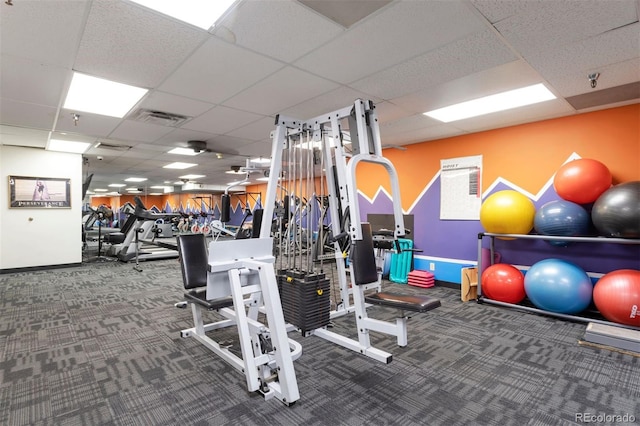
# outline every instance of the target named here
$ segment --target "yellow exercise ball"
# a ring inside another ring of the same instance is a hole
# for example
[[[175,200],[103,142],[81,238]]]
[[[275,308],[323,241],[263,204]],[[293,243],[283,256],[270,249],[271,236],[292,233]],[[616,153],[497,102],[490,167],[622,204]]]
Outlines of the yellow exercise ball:
[[[486,232],[490,233],[511,234],[527,234],[532,230],[534,223],[535,211],[535,207],[532,201],[524,195],[514,190],[503,190],[495,193],[486,198],[481,206],[480,215],[480,221]]]

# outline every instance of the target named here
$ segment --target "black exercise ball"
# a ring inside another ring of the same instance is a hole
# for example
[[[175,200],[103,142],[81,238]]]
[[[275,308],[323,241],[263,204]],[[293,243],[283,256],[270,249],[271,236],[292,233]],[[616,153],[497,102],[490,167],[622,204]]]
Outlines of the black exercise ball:
[[[592,214],[592,220],[594,225],[601,235],[609,237],[631,238],[635,239],[640,237],[640,181],[631,181],[611,187],[600,196],[593,205]]]

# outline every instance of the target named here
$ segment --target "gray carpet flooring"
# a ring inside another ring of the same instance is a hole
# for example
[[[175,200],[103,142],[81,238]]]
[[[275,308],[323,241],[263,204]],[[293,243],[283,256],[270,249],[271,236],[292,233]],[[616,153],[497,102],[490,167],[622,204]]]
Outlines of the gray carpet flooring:
[[[70,268],[0,275],[0,425],[559,425],[582,424],[589,418],[592,424],[613,424],[617,420],[640,422],[640,359],[634,355],[580,345],[586,325],[493,306],[460,302],[459,292],[442,286],[428,289],[385,283],[393,291],[427,294],[442,299],[442,307],[427,314],[414,315],[409,321],[409,346],[398,349],[392,337],[374,334],[374,345],[395,355],[391,364],[384,365],[316,337],[289,336],[303,343],[303,355],[294,363],[301,397],[292,407],[247,392],[244,377],[193,339],[181,339],[179,331],[192,326],[190,310],[175,309],[174,303],[182,299],[182,284],[178,259],[143,263],[143,272],[134,271],[129,263],[95,263]],[[336,319],[333,330],[355,338],[352,317]],[[393,321],[395,310],[372,306],[370,316]]]

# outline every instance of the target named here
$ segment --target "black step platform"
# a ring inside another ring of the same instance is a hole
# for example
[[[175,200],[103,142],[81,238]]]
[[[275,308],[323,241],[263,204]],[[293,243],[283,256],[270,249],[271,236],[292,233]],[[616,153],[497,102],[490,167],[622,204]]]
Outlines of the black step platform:
[[[432,310],[441,306],[441,300],[426,296],[407,295],[385,292],[380,292],[365,297],[365,301],[372,304],[396,308],[404,310],[423,313]]]

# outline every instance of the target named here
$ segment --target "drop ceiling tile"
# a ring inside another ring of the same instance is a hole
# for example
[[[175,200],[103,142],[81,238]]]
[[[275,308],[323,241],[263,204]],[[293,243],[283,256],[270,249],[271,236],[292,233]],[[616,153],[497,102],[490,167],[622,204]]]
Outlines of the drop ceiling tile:
[[[610,65],[579,69],[578,66],[569,73],[564,73],[560,72],[553,75],[549,75],[547,79],[562,96],[568,97],[593,91],[587,76],[597,70],[600,74],[597,85],[597,90],[620,86],[632,82],[640,81],[640,58],[635,58],[627,61],[615,63]]]
[[[109,137],[129,141],[137,141],[138,143],[147,142],[152,142],[173,130],[173,127],[168,127],[138,122],[131,120],[123,120],[121,124],[109,135]]]
[[[529,12],[540,6],[540,1],[533,0],[527,1],[499,0],[470,0],[471,4],[490,22],[494,24],[508,18],[515,16],[522,13]]]
[[[38,130],[12,126],[0,125],[0,145],[13,146],[20,146],[40,148],[45,148],[47,142],[49,137],[49,131],[43,130]]]
[[[360,0],[343,0],[339,1],[313,0],[297,0],[301,3],[322,15],[346,28],[348,28],[360,21],[373,14],[380,9],[389,4],[393,0],[368,0],[364,2]]]
[[[639,21],[636,10],[637,2],[627,0],[615,1],[589,0],[576,1],[513,2],[522,4],[522,8],[518,13],[503,20],[495,25],[498,30],[512,46],[526,57],[534,52],[541,53],[550,49],[584,40],[588,43],[590,38],[604,34],[608,31]],[[636,33],[635,46],[637,50],[638,45]]]
[[[147,150],[139,148],[143,144],[139,144],[134,147],[126,152],[126,158],[134,160],[138,160],[134,163],[137,165],[139,164],[144,160],[157,155],[157,152],[151,152]],[[165,165],[164,163],[161,165]],[[184,161],[187,162],[189,161]]]
[[[461,102],[478,98],[485,96],[542,82],[542,78],[525,60],[518,60],[462,77],[428,89],[397,98],[391,99],[393,103],[407,111],[414,113],[420,113]]]
[[[323,44],[344,31],[342,27],[326,19],[321,18],[314,12],[292,0],[276,1],[251,0],[243,2],[218,25],[214,31],[217,36],[236,44],[260,53],[286,62],[290,62]]]
[[[251,157],[257,157],[270,158],[271,155],[272,143],[271,139],[263,139],[263,140],[251,143],[243,146],[241,150],[241,154]]]
[[[566,101],[574,108],[581,111],[585,109],[634,100],[640,101],[640,81],[626,84],[619,86],[606,89],[595,90],[576,96],[566,98]]]
[[[201,132],[182,128],[178,128],[154,141],[154,144],[175,147],[187,147],[187,142],[191,140],[207,141],[218,135],[207,132]]]
[[[476,16],[471,9],[461,2],[423,1],[398,1],[380,12],[356,25],[342,35],[295,62],[296,66],[326,78],[346,84],[387,68],[423,53],[439,47],[486,28],[485,22]]]
[[[396,120],[383,123],[379,126],[382,135],[390,135],[412,131],[439,125],[441,123],[422,114],[416,114],[401,118]]]
[[[137,144],[135,148],[140,150],[154,152],[158,155],[165,153],[172,148],[165,145],[158,144],[154,143],[145,143]],[[167,154],[176,160],[174,161],[182,161],[191,162],[185,159],[194,158],[198,156],[186,156],[171,154]]]
[[[260,119],[262,116],[249,112],[242,111],[222,106],[218,106],[207,112],[199,117],[195,118],[182,126],[183,129],[186,129],[219,134],[224,134]]]
[[[470,132],[478,132],[498,128],[512,126],[529,122],[539,121],[555,117],[574,114],[574,110],[568,103],[561,99],[556,99],[507,111],[503,111],[449,123],[460,129]]]
[[[246,90],[223,103],[227,106],[240,109],[246,109],[259,114],[271,116],[309,99],[337,88],[337,84],[291,67],[286,67]]]
[[[2,54],[26,58],[46,64],[64,67],[71,67],[75,57],[75,50],[77,46],[85,24],[85,13],[91,2],[84,0],[77,1],[19,1],[12,7],[3,7],[0,16],[0,40],[2,40]]]
[[[52,128],[55,118],[56,112],[55,108],[40,105],[21,102],[5,98],[0,98],[0,124],[38,129],[49,130]]]
[[[82,133],[93,136],[100,137],[108,137],[120,123],[121,119],[83,112],[78,112],[79,118],[76,124],[73,118],[74,111],[65,109],[61,109],[55,126],[55,130],[61,132]]]
[[[281,68],[283,64],[240,47],[235,46],[219,39],[212,37],[202,46],[169,77],[159,88],[160,90],[211,103],[218,104]]]
[[[69,70],[55,65],[48,65],[41,62],[7,55],[3,55],[0,59],[0,92],[3,97],[57,108],[67,80],[71,74]]]
[[[121,173],[122,171],[126,171],[133,167],[140,162],[140,159],[134,156],[130,156],[127,151],[127,153],[123,153],[112,151],[106,150],[102,150],[99,148],[94,148],[87,152],[93,154],[100,155],[104,155],[106,159],[118,158],[117,164],[112,162],[109,166],[105,166],[103,162],[96,161],[91,163],[94,167],[107,168],[114,168],[113,173]],[[131,175],[127,175],[128,178]]]
[[[436,49],[350,84],[354,88],[363,92],[370,93],[385,99],[393,99],[471,74],[517,60],[517,56],[490,30],[484,30]]]
[[[313,118],[323,114],[331,112],[352,104],[358,99],[367,99],[376,103],[382,100],[377,98],[356,90],[350,87],[342,86],[327,92],[279,112],[286,116],[298,119],[305,120]]]
[[[466,131],[459,129],[451,125],[441,124],[436,126],[427,127],[406,132],[394,133],[396,134],[381,131],[381,137],[383,146],[401,146],[433,140],[452,137],[467,133]]]
[[[256,141],[268,138],[270,134],[275,128],[275,117],[264,117],[254,122],[227,133],[227,135],[250,141]]]
[[[138,6],[122,1],[93,1],[74,67],[78,71],[120,82],[148,88],[155,87],[160,83],[209,36],[207,32],[185,24]]]
[[[383,101],[385,102],[376,103],[375,106],[378,119],[381,124],[399,119],[413,114],[408,112],[394,103],[389,101]]]
[[[640,57],[640,22],[585,40],[581,40],[570,44],[551,47],[545,51],[536,52],[526,56],[527,61],[534,67],[539,70],[543,77],[553,83],[557,80],[562,80],[567,77],[579,80],[587,79],[589,73],[594,72],[607,65],[625,62],[636,59]],[[637,80],[610,82],[613,86]],[[567,97],[576,93],[561,93]],[[585,86],[582,92],[589,91],[589,87]],[[598,56],[590,53],[594,51],[598,51]]]
[[[249,142],[244,139],[234,137],[226,135],[217,136],[212,139],[208,141],[208,148],[214,152],[218,152],[222,153],[226,155],[244,155],[242,151],[244,147],[251,144],[253,142]]]

